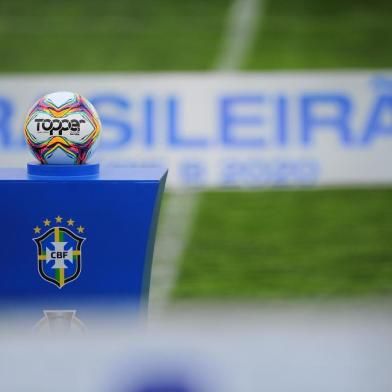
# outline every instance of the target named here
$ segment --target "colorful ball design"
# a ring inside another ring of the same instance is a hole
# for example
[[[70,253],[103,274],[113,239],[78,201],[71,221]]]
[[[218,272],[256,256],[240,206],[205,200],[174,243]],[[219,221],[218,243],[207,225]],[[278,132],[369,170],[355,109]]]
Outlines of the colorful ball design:
[[[97,145],[101,130],[101,124],[97,112],[91,103],[85,98],[78,94],[70,92],[56,92],[44,96],[37,101],[28,113],[24,126],[24,131],[26,140],[34,156],[43,164],[81,164],[86,163],[93,153]]]

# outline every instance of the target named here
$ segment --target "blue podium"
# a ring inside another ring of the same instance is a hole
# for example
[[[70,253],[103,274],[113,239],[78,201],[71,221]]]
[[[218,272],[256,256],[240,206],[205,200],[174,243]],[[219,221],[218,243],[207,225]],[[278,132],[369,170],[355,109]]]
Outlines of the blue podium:
[[[1,246],[0,303],[4,306],[15,306],[22,308],[30,304],[39,311],[38,319],[44,309],[79,309],[81,304],[92,303],[96,305],[119,303],[131,303],[137,307],[143,306],[148,298],[151,265],[158,217],[167,174],[167,170],[160,168],[112,168],[91,164],[70,166],[29,164],[27,169],[0,169],[0,198],[1,202],[0,223]]]

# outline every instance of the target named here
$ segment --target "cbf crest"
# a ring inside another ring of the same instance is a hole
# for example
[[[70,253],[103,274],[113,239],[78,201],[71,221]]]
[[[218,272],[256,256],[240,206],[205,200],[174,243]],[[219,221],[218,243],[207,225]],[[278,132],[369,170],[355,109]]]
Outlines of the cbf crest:
[[[84,227],[80,225],[78,226],[72,218],[65,220],[62,216],[57,216],[53,221],[48,218],[42,221],[43,227],[37,225],[34,229],[34,233],[41,236],[32,239],[37,245],[37,258],[39,275],[45,280],[55,285],[60,289],[65,285],[77,279],[81,273],[82,265],[82,247],[86,238],[82,237],[85,231]]]

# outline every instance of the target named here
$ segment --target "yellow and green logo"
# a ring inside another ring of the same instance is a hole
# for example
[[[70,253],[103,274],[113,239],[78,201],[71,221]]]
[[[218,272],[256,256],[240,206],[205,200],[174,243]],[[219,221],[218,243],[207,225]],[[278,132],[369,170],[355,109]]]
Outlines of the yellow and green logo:
[[[65,219],[59,215],[52,220],[48,218],[42,221],[42,225],[38,225],[33,229],[35,234],[40,236],[33,238],[37,248],[38,273],[46,281],[55,285],[60,289],[65,285],[77,279],[81,273],[82,265],[82,245],[86,239],[80,235],[84,235],[85,229],[82,225],[78,226],[72,218]]]

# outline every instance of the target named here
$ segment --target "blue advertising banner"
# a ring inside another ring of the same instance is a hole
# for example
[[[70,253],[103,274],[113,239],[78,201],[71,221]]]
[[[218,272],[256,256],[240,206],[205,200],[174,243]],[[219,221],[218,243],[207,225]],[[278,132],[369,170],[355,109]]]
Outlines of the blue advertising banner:
[[[56,75],[12,75],[0,77],[0,166],[24,165],[30,158],[24,143],[22,130],[24,118],[29,108],[37,98],[52,91],[69,90],[78,92],[89,98],[99,112],[103,127],[100,160],[118,166],[167,166],[170,170],[169,187],[195,186],[200,187],[238,187],[382,183],[392,183],[391,159],[392,137],[392,71],[378,72],[342,72],[256,73],[237,73],[231,74],[207,73]]]

